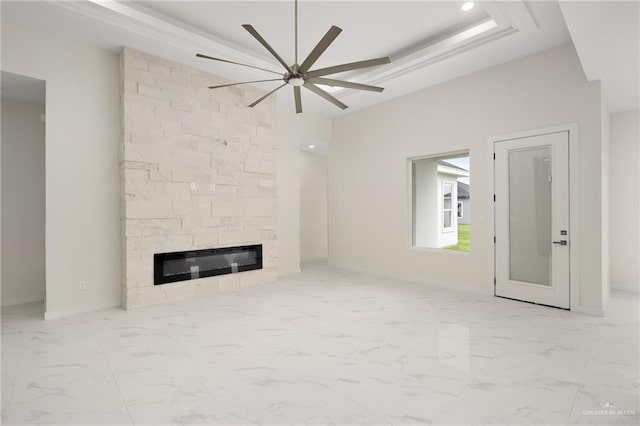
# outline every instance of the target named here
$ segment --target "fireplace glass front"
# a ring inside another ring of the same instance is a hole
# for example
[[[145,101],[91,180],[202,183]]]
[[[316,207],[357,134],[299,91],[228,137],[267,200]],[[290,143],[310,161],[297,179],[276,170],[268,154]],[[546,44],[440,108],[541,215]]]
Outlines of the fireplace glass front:
[[[262,269],[262,245],[245,246],[221,248],[154,254],[154,284],[156,285],[240,272],[258,269]]]

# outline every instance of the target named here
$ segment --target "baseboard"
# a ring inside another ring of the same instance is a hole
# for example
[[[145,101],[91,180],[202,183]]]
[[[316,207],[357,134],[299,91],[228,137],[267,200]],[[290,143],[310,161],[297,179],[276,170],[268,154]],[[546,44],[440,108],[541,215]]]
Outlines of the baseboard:
[[[376,277],[401,281],[406,283],[427,285],[452,290],[472,293],[487,296],[493,296],[493,285],[480,286],[476,287],[469,287],[453,283],[430,280],[426,281],[391,275],[378,271],[364,270],[337,264],[329,259],[328,266],[346,271],[360,273]]]
[[[282,270],[278,269],[278,273],[277,275],[279,278],[300,273],[301,271],[300,267],[296,268],[295,268],[284,270]]]
[[[117,308],[121,308],[121,302],[108,302],[110,303],[105,303],[86,306],[69,308],[70,309],[54,310],[55,311],[48,310],[45,312],[44,317],[45,320],[49,320],[63,317],[85,313],[98,311],[108,309]]]
[[[306,259],[301,261],[301,268],[311,267],[318,266],[327,265],[328,263],[328,258],[318,258],[316,259]]]
[[[606,314],[608,304],[610,297],[611,290],[610,283],[606,283],[603,293],[602,308],[604,314]]]
[[[2,298],[0,306],[5,307],[26,304],[28,303],[43,302],[45,299],[44,293],[40,295],[28,296],[13,298]]]
[[[604,317],[605,315],[605,311],[604,309],[595,307],[578,306],[576,307],[572,307],[570,308],[571,312],[581,313],[584,314],[594,316]]]
[[[610,289],[613,290],[619,290],[637,293],[640,293],[640,287],[637,282],[636,284],[631,283],[611,282]]]

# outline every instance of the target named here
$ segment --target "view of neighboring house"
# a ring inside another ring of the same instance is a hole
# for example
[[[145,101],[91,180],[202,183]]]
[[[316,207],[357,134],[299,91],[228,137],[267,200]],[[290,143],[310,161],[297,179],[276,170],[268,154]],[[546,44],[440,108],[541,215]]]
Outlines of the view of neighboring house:
[[[470,185],[464,182],[458,181],[457,184],[457,219],[459,224],[470,224]]]
[[[420,247],[441,248],[456,245],[458,241],[458,224],[457,203],[459,199],[458,178],[469,178],[469,171],[439,158],[427,158],[413,161],[414,219],[414,245]],[[468,200],[468,184],[467,186],[466,196]]]
[[[442,227],[440,233],[438,247],[446,247],[458,244],[458,228],[459,218],[456,212],[458,203],[460,199],[459,188],[459,178],[469,177],[469,171],[444,160],[438,160],[438,181],[441,194],[438,200],[439,208],[441,215],[441,222]]]

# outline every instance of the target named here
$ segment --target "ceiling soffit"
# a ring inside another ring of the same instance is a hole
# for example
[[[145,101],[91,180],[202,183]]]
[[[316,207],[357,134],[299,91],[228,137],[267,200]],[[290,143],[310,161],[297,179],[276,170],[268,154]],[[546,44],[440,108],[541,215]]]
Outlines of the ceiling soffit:
[[[484,13],[476,21],[462,27],[458,26],[451,27],[421,41],[388,53],[391,59],[391,64],[373,69],[341,74],[340,78],[347,79],[357,78],[360,83],[380,85],[454,56],[515,33],[536,31],[538,27],[532,15],[523,0],[500,2],[482,2]],[[146,42],[162,45],[175,50],[181,50],[194,55],[199,52],[207,52],[226,59],[267,68],[273,66],[273,61],[214,35],[132,2],[121,2],[110,0],[90,0],[86,2],[54,2],[56,6],[100,22],[130,31],[134,29],[138,36],[144,38]],[[347,89],[331,90],[337,98],[346,97],[355,91]],[[202,69],[207,69],[207,64],[202,63]],[[245,69],[244,75],[252,73]],[[264,74],[254,73],[258,77]]]

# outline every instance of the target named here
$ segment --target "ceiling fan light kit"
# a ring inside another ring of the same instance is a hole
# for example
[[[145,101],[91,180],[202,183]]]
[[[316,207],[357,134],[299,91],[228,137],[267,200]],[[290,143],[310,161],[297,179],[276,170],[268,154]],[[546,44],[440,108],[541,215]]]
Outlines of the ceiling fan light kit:
[[[291,77],[287,79],[286,80],[287,84],[292,85],[290,86],[298,87],[303,86],[305,82],[304,78],[298,77]]]
[[[248,32],[282,65],[286,72],[282,73],[268,69],[214,57],[198,53],[197,57],[251,68],[280,75],[280,78],[267,79],[211,86],[210,89],[215,89],[245,84],[275,81],[280,81],[284,83],[252,103],[248,107],[253,107],[283,87],[288,85],[293,88],[296,113],[302,113],[301,86],[344,110],[347,106],[324,90],[317,86],[318,84],[329,86],[377,92],[382,92],[384,88],[364,84],[328,78],[323,77],[333,74],[377,66],[390,63],[390,59],[386,57],[348,63],[314,70],[310,69],[342,31],[339,27],[333,25],[300,65],[298,62],[298,0],[294,0],[294,10],[295,63],[289,66],[282,58],[256,30],[252,25],[246,24],[241,26]]]

